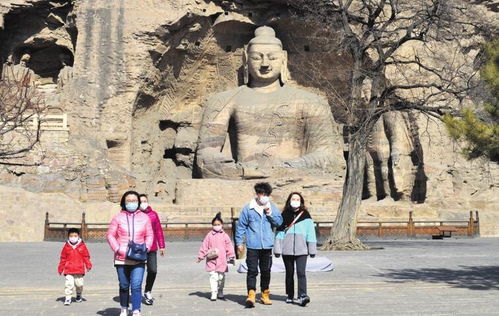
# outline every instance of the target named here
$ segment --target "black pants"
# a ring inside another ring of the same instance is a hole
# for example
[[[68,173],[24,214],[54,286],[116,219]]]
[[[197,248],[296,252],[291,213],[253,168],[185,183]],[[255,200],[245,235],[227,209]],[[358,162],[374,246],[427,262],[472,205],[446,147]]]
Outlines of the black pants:
[[[272,249],[247,249],[247,254],[246,263],[248,268],[247,279],[247,290],[256,290],[256,278],[258,275],[258,267],[260,270],[261,277],[260,280],[260,286],[262,291],[269,289],[269,285],[271,276],[272,256]]]
[[[307,255],[295,256],[283,255],[283,259],[285,267],[286,273],[286,293],[289,299],[294,297],[294,280],[295,262],[298,280],[298,297],[301,297],[307,294],[306,268],[307,259]]]
[[[156,251],[152,251],[148,253],[147,264],[147,275],[146,279],[145,292],[151,292],[156,278],[157,272],[157,253]]]

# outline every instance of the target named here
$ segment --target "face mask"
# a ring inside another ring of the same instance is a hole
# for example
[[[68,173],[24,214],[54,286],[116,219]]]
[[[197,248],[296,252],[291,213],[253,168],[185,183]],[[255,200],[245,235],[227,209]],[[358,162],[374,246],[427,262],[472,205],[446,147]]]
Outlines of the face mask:
[[[149,205],[148,204],[147,202],[144,202],[140,204],[140,209],[143,211],[145,211]]]
[[[290,202],[290,206],[293,208],[299,208],[301,204],[301,202],[300,201],[296,201],[294,200]]]
[[[132,202],[130,203],[126,203],[125,205],[125,209],[130,212],[134,212],[136,211],[138,207],[138,203],[136,202]]]
[[[217,225],[212,227],[214,231],[218,232],[219,231],[223,228],[221,227],[223,226]]]
[[[77,237],[69,237],[69,239],[70,243],[74,244],[77,243],[77,242],[79,238]]]
[[[266,196],[261,196],[260,195],[259,200],[262,205],[266,205],[270,200],[270,197]]]

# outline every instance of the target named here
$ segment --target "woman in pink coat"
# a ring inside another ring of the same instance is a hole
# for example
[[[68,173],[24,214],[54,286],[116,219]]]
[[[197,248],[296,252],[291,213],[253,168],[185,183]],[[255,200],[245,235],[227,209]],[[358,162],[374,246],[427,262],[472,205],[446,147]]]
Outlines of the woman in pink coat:
[[[152,305],[153,303],[152,289],[156,278],[157,272],[157,253],[158,249],[161,256],[164,256],[165,252],[165,246],[164,235],[163,231],[158,214],[151,207],[148,202],[148,198],[146,194],[140,194],[140,210],[149,216],[153,230],[154,236],[152,247],[148,253],[147,264],[147,272],[145,288],[144,293],[144,303],[147,305]]]
[[[133,239],[134,243],[141,244],[145,243],[148,250],[151,249],[153,241],[153,232],[150,219],[148,215],[138,210],[139,208],[139,194],[134,191],[128,191],[123,195],[120,203],[121,207],[121,211],[113,217],[107,232],[107,240],[114,254],[114,263],[117,271],[119,283],[119,293],[121,309],[120,316],[127,316],[130,297],[129,290],[131,288],[131,296],[133,316],[140,316],[141,300],[141,290],[145,266],[145,262],[139,262],[126,258],[126,253],[129,241]]]
[[[212,220],[212,229],[206,236],[200,248],[197,260],[198,263],[206,257],[206,271],[210,273],[211,300],[215,302],[217,298],[224,299],[223,291],[225,280],[225,274],[228,270],[227,260],[234,260],[235,258],[234,248],[229,236],[223,231],[223,222],[220,211]]]

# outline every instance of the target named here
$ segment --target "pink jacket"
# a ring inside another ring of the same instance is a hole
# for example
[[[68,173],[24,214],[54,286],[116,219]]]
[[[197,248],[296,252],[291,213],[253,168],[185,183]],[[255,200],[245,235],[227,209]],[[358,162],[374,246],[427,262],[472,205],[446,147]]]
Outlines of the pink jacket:
[[[130,234],[132,234],[132,223],[134,223],[134,243],[146,243],[147,250],[151,248],[153,241],[153,232],[149,216],[140,211],[130,212],[122,210],[114,216],[109,226],[107,233],[107,240],[111,248],[115,254],[114,259],[120,261],[125,261],[125,254],[127,249],[129,238],[129,233],[127,221],[127,216],[130,229]]]
[[[156,251],[159,249],[164,249],[165,247],[164,235],[163,231],[158,214],[149,206],[143,212],[149,216],[154,234],[153,237],[153,243],[150,249],[150,251]]]
[[[201,260],[205,258],[207,254],[209,249],[214,248],[218,248],[219,254],[217,258],[210,260],[206,259],[206,271],[209,272],[213,271],[222,272],[228,272],[227,259],[235,258],[234,248],[229,236],[222,230],[218,232],[211,230],[206,236],[200,248],[198,256]]]

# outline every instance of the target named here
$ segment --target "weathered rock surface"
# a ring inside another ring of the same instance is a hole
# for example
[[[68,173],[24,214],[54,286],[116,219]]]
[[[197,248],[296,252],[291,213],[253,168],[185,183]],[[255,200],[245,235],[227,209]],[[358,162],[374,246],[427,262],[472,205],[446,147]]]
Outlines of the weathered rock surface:
[[[31,160],[40,164],[32,167],[4,166],[0,172],[0,194],[11,201],[0,210],[13,222],[3,240],[39,240],[46,208],[57,221],[79,220],[82,209],[96,209],[94,220],[107,221],[116,208],[109,202],[117,202],[124,191],[133,188],[150,195],[162,216],[177,220],[198,218],[209,219],[216,208],[222,208],[228,217],[231,207],[239,207],[251,197],[253,181],[200,180],[196,168],[196,151],[205,101],[209,95],[235,88],[243,83],[242,61],[244,48],[257,25],[271,25],[288,53],[290,84],[327,98],[337,124],[341,125],[343,116],[338,105],[342,96],[348,94],[350,61],[337,42],[338,35],[299,21],[289,16],[282,1],[181,1],[145,0],[140,2],[123,0],[51,1],[0,0],[0,60],[17,65],[23,53],[30,53],[28,66],[36,75],[35,83],[51,109],[51,114],[68,116],[66,129],[43,132],[41,145],[31,154]],[[372,152],[383,158],[371,164],[371,187],[367,190],[361,218],[408,218],[408,210],[414,210],[417,218],[467,218],[469,209],[481,211],[482,235],[499,235],[499,168],[485,161],[467,161],[460,156],[459,149],[450,139],[441,123],[413,113],[403,113],[391,118],[397,138],[381,129]],[[341,194],[342,171],[328,175],[311,171],[306,175],[284,174],[268,179],[276,188],[274,200],[280,205],[291,190],[303,191],[317,219],[333,219]],[[20,233],[17,225],[29,218],[34,218],[30,233]],[[473,59],[478,51],[471,49],[462,56]],[[9,215],[12,209],[19,209],[23,209],[19,218]],[[398,163],[391,162],[395,151],[389,149],[397,148]],[[497,13],[483,11],[491,20]],[[469,47],[474,47],[475,39],[470,39]],[[99,217],[99,208],[106,216]],[[336,94],[330,94],[332,85]]]

